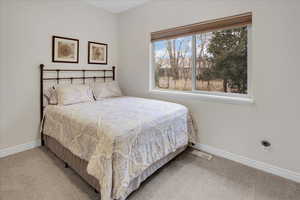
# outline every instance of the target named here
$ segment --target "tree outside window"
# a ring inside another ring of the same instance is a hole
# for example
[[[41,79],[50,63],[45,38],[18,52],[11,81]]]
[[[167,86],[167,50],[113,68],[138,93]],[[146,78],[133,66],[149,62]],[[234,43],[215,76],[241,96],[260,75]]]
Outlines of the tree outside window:
[[[213,92],[247,94],[247,44],[248,40],[247,35],[247,26],[204,33],[167,40],[159,41],[153,43],[154,52],[155,76],[155,87],[162,89],[191,91],[195,90]],[[192,74],[195,74],[194,84]],[[192,66],[195,62],[195,67]]]

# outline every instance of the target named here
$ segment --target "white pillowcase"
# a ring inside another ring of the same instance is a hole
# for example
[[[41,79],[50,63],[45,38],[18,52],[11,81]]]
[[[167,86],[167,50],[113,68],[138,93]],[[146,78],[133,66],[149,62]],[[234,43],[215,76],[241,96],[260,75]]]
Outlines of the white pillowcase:
[[[96,100],[100,100],[104,98],[117,97],[122,96],[122,93],[117,81],[110,81],[112,82],[107,82],[99,83],[101,82],[95,83],[94,84],[92,88],[93,88],[93,90],[94,96]]]
[[[63,84],[55,86],[55,92],[57,97],[57,101],[59,105],[67,105],[85,102],[94,101],[93,95],[90,87],[88,86],[90,85],[79,85],[73,84],[75,85],[66,84]]]

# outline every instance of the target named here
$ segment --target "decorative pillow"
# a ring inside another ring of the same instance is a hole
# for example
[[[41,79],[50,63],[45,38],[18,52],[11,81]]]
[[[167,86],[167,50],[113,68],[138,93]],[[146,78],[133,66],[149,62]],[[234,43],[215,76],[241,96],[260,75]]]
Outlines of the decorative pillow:
[[[123,96],[122,95],[122,93],[120,89],[117,81],[110,81],[112,82],[95,83],[93,86],[93,93],[96,100],[100,100],[104,98],[115,97]]]
[[[72,85],[66,84],[68,85],[61,84],[63,85],[58,85],[55,87],[55,91],[57,96],[57,101],[59,105],[67,105],[85,102],[91,101],[95,101],[94,100],[91,89],[88,85]]]
[[[57,96],[54,86],[53,86],[49,88],[45,91],[44,95],[45,99],[46,97],[47,105],[56,105],[58,104],[57,100]]]

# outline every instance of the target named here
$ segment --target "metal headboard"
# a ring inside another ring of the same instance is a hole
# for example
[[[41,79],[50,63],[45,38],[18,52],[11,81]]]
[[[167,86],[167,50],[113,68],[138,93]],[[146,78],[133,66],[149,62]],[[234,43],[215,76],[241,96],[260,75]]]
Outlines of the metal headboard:
[[[95,81],[98,79],[103,79],[105,83],[106,79],[110,79],[115,80],[115,75],[116,67],[114,66],[110,69],[67,69],[49,68],[45,68],[45,64],[40,64],[40,119],[42,120],[43,116],[43,112],[45,107],[44,104],[44,81],[49,81],[54,80],[58,85],[60,82],[60,80],[70,80],[70,83],[73,84],[73,80],[78,80],[76,79],[82,80],[82,84],[85,84],[87,79],[92,79]],[[82,76],[72,76],[68,77],[64,76],[65,77],[60,77],[60,72],[82,72]],[[86,72],[103,72],[103,76],[86,76]],[[56,72],[56,77],[46,78],[44,75],[45,72]],[[44,145],[43,133],[41,133],[41,144]],[[112,72],[109,74],[105,72],[107,72]]]

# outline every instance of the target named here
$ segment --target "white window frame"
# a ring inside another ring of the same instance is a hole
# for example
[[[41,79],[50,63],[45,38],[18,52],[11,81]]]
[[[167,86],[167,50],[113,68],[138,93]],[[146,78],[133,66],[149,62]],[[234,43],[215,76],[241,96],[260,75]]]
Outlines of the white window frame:
[[[149,92],[153,94],[160,94],[170,96],[178,96],[178,95],[191,98],[195,98],[201,100],[215,101],[220,102],[238,104],[252,104],[254,103],[252,83],[252,25],[247,25],[247,41],[248,39],[247,46],[247,94],[227,93],[212,91],[205,91],[196,89],[196,79],[195,75],[196,61],[195,57],[196,53],[196,47],[195,49],[196,39],[196,34],[192,36],[192,51],[193,49],[192,58],[192,91],[187,91],[173,90],[157,88],[155,85],[155,63],[154,52],[155,48],[153,46],[151,41],[150,44],[150,72],[149,70],[150,77],[149,88]]]

